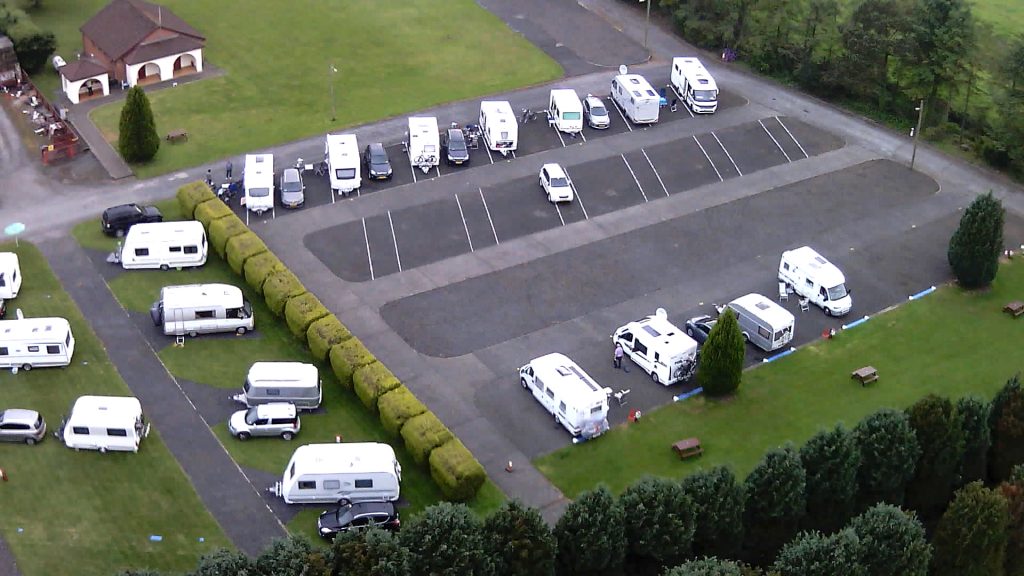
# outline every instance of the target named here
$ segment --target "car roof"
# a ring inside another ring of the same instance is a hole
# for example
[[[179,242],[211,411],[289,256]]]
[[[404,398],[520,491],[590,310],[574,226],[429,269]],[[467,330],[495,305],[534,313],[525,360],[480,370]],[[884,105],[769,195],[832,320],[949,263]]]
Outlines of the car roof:
[[[299,171],[295,168],[288,168],[283,171],[282,177],[287,180],[291,180],[298,181],[299,179]]]
[[[33,410],[21,409],[8,409],[0,412],[0,421],[5,422],[16,422],[32,424],[38,419],[39,413]]]
[[[462,139],[464,138],[464,134],[462,130],[457,128],[453,128],[448,130],[449,138],[455,138]]]
[[[565,176],[565,171],[559,164],[555,163],[547,163],[549,164],[544,164],[542,168],[548,171],[551,176]]]
[[[371,143],[367,146],[368,150],[372,153],[384,153],[385,151],[383,144],[378,142],[379,143]]]
[[[110,207],[104,211],[110,213],[131,212],[136,212],[141,210],[141,206],[135,203],[129,203],[127,204],[123,204]]]
[[[586,97],[585,101],[591,106],[598,105],[604,106],[604,102],[600,98],[591,95]]]
[[[351,505],[351,510],[353,514],[380,513],[386,513],[391,514],[395,512],[395,508],[393,502],[375,501],[367,501],[363,502],[356,502]]]
[[[290,403],[278,402],[276,403],[271,403],[261,404],[257,406],[257,415],[263,417],[282,417],[291,418],[296,416],[296,407]]]

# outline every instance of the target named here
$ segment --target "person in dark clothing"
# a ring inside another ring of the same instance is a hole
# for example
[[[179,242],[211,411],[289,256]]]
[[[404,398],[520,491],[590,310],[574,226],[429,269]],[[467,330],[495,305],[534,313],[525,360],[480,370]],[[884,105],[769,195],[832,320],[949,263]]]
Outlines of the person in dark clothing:
[[[226,179],[231,179],[233,175],[233,167],[232,162],[228,159],[225,169]]]

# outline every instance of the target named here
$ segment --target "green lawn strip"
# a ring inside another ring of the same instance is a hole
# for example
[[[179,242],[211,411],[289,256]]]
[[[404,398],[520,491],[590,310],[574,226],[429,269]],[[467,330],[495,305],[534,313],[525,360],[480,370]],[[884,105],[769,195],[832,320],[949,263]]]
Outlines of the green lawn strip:
[[[991,290],[973,294],[951,286],[879,316],[828,341],[819,341],[773,363],[746,372],[738,396],[721,402],[697,397],[645,413],[639,423],[619,427],[595,441],[565,448],[534,460],[538,468],[570,498],[603,482],[618,492],[645,474],[681,478],[699,469],[721,464],[731,465],[742,478],[755,466],[766,450],[790,441],[800,445],[820,429],[831,427],[841,421],[852,427],[864,416],[881,407],[905,408],[929,392],[955,399],[971,393],[989,399],[1010,376],[1024,368],[1024,356],[1020,351],[1022,323],[1000,312],[1006,301],[1024,298],[1024,264],[1003,265]],[[700,438],[705,451],[702,458],[681,462],[670,449],[672,443],[692,435]],[[867,364],[878,368],[880,380],[865,389],[850,378],[850,372]]]
[[[15,555],[20,571],[26,576],[46,576],[66,573],[72,561],[75,574],[107,576],[125,567],[148,567],[165,571],[181,571],[193,568],[200,555],[231,544],[198,498],[188,480],[154,429],[137,454],[82,452],[70,450],[52,436],[36,447],[8,444],[0,445],[0,464],[10,477],[0,490],[0,531]],[[132,394],[107,358],[102,346],[37,249],[28,242],[15,248],[13,244],[1,245],[0,251],[17,251],[25,281],[17,299],[10,301],[12,318],[14,308],[21,308],[27,317],[56,316],[68,318],[77,342],[72,366],[64,368],[46,368],[12,375],[8,370],[0,372],[3,406],[31,408],[41,412],[52,432],[78,396],[89,394],[125,396]],[[162,535],[162,541],[152,542],[149,535]],[[53,553],[54,544],[59,542],[60,554]]]

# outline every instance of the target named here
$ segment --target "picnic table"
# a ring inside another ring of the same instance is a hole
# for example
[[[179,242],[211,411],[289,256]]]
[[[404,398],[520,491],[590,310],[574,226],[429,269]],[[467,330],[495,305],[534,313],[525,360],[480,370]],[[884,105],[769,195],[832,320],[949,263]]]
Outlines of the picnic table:
[[[857,380],[864,386],[875,381],[879,378],[877,371],[873,366],[865,366],[852,372],[851,377],[856,380]]]
[[[681,460],[702,455],[703,452],[699,438],[688,438],[678,441],[672,445],[672,450],[677,453]]]
[[[169,142],[188,141],[188,134],[186,130],[182,129],[176,129],[178,130],[173,130],[167,133],[165,139]]]
[[[1024,312],[1024,302],[1018,301],[1014,301],[1007,304],[1003,307],[1003,311],[1009,314],[1015,318],[1021,316]]]

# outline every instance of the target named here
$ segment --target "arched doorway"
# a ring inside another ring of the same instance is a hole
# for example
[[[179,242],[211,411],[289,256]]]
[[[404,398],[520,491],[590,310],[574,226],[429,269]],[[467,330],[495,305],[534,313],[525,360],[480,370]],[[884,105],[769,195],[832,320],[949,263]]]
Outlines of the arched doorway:
[[[161,81],[160,67],[157,64],[150,62],[139,68],[137,84],[149,84]]]
[[[79,102],[98,97],[104,96],[104,91],[102,82],[95,78],[91,78],[82,83],[79,89]]]
[[[175,60],[173,67],[173,75],[176,77],[187,74],[191,74],[196,72],[196,58],[190,54],[183,54]]]

